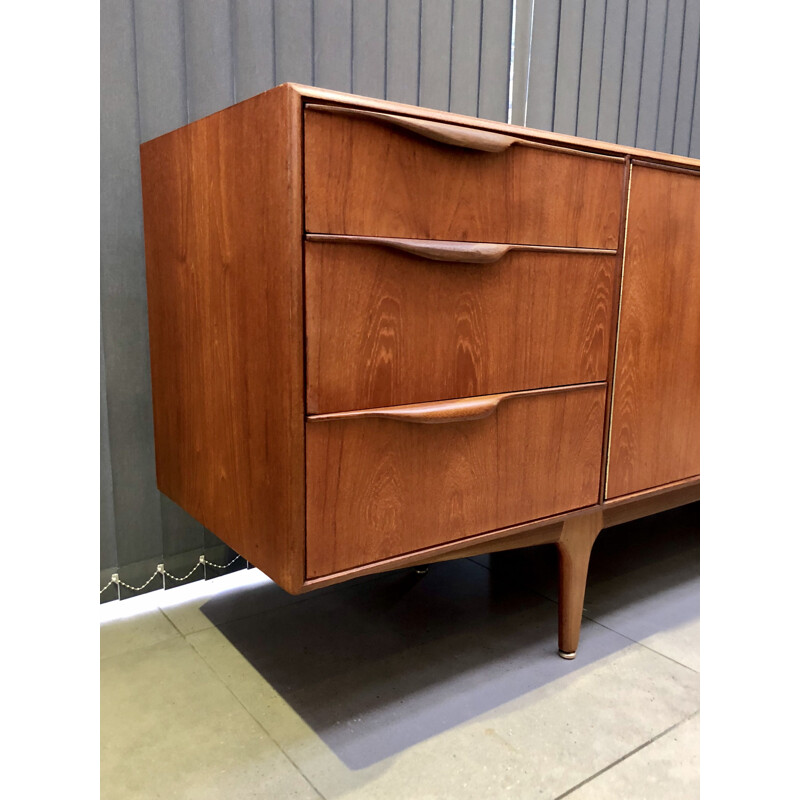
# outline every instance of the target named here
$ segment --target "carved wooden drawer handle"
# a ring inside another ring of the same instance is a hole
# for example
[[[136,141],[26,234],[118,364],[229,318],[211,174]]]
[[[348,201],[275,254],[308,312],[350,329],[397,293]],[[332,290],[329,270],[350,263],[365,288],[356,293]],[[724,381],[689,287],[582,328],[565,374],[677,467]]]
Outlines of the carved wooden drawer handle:
[[[502,152],[514,144],[522,142],[520,139],[502,134],[449,124],[396,115],[343,107],[317,104],[306,104],[305,109],[351,117],[360,117],[406,129],[421,136],[452,146],[487,152]]]
[[[342,116],[363,118],[405,129],[420,136],[452,146],[477,151],[495,153],[502,152],[515,145],[584,157],[619,162],[624,162],[624,157],[536,141],[479,129],[410,117],[339,106],[338,105],[305,104],[305,109]]]
[[[393,406],[352,411],[314,415],[307,418],[309,422],[326,420],[387,419],[412,423],[427,424],[455,423],[482,419],[491,415],[503,401],[509,398],[579,390],[603,386],[603,382],[595,382],[576,386],[556,387],[524,391],[520,391],[425,403]]]
[[[340,235],[336,234],[306,234],[307,241],[374,245],[388,247],[432,260],[469,263],[492,263],[503,257],[514,246],[505,244],[467,242],[440,240],[408,239],[400,238]]]
[[[478,397],[419,404],[396,406],[330,414],[315,415],[309,420],[358,419],[375,418],[425,424],[436,424],[452,422],[461,422],[480,419],[490,416],[496,409],[499,404],[509,394],[496,394]]]
[[[510,251],[514,250],[540,252],[613,255],[617,251],[608,249],[586,248],[471,242],[346,235],[342,234],[323,234],[307,233],[306,241],[351,244],[361,244],[387,247],[409,253],[429,260],[480,264],[493,263],[499,260]]]

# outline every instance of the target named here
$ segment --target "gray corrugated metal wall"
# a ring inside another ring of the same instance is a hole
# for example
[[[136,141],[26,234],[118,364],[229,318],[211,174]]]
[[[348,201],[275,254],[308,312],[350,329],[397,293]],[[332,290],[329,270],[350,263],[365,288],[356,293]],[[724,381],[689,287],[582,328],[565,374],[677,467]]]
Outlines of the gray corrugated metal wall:
[[[506,0],[103,0],[101,14],[101,587],[116,570],[123,581],[138,586],[150,577],[160,561],[175,575],[186,574],[201,553],[220,563],[232,555],[221,542],[156,490],[150,386],[138,144],[287,80],[505,121],[509,113],[509,77],[513,77],[513,122],[681,153],[697,153],[699,100],[697,96],[699,26],[697,0],[535,0]],[[113,585],[101,599],[117,597]],[[162,587],[160,575],[147,589]],[[514,55],[511,60],[512,20],[514,24]]]
[[[699,157],[699,0],[517,0],[512,122],[541,129],[695,157]]]

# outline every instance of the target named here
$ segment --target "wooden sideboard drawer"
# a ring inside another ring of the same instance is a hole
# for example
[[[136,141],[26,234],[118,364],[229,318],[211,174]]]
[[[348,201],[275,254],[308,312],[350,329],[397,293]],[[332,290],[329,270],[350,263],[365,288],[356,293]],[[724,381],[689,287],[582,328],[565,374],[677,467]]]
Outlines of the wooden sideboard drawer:
[[[512,394],[441,403],[396,407],[306,420],[307,578],[315,578],[423,548],[598,503],[606,385],[592,385]]]
[[[510,251],[492,263],[444,262],[370,244],[308,241],[305,246],[307,345],[307,406],[309,413],[324,413],[602,381],[606,380],[611,322],[615,256],[589,253]]]
[[[460,126],[426,122],[407,117],[346,109],[345,107],[306,106],[304,140],[305,166],[305,228],[309,232],[433,239],[520,243],[612,249],[617,247],[624,166],[620,157],[590,155],[566,148],[533,146],[526,140]],[[500,152],[488,152],[474,147],[492,146],[496,139]],[[429,139],[431,125],[438,140]],[[415,131],[408,130],[403,124],[416,125]]]

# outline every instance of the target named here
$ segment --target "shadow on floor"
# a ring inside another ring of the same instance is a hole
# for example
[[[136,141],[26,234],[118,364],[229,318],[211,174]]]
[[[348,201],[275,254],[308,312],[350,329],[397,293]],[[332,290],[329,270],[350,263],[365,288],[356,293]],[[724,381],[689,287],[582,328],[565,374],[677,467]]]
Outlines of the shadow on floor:
[[[557,607],[551,598],[557,585],[557,556],[552,545],[478,558],[434,564],[424,577],[407,568],[311,594],[278,608],[266,602],[264,612],[232,621],[214,598],[201,608],[208,618],[350,769],[361,769],[583,667],[631,644],[629,637],[588,619],[584,621],[578,658],[570,663],[556,656]],[[587,593],[587,615],[593,605],[604,613],[621,610],[636,619],[638,634],[648,635],[696,618],[699,606],[697,588],[699,569],[699,503],[603,532],[595,545]]]

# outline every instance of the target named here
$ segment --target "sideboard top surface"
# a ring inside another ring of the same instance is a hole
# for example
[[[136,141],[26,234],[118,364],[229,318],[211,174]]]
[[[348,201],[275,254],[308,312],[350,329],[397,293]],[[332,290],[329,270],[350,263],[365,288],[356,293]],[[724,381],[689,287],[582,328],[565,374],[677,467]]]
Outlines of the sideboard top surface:
[[[247,103],[264,94],[289,91],[311,100],[334,103],[356,108],[392,113],[508,134],[542,143],[565,146],[580,150],[613,155],[629,155],[635,158],[674,166],[699,170],[700,163],[698,159],[563,134],[417,106],[288,82],[234,105]],[[214,113],[224,114],[227,108]],[[168,137],[169,132],[162,135]]]

